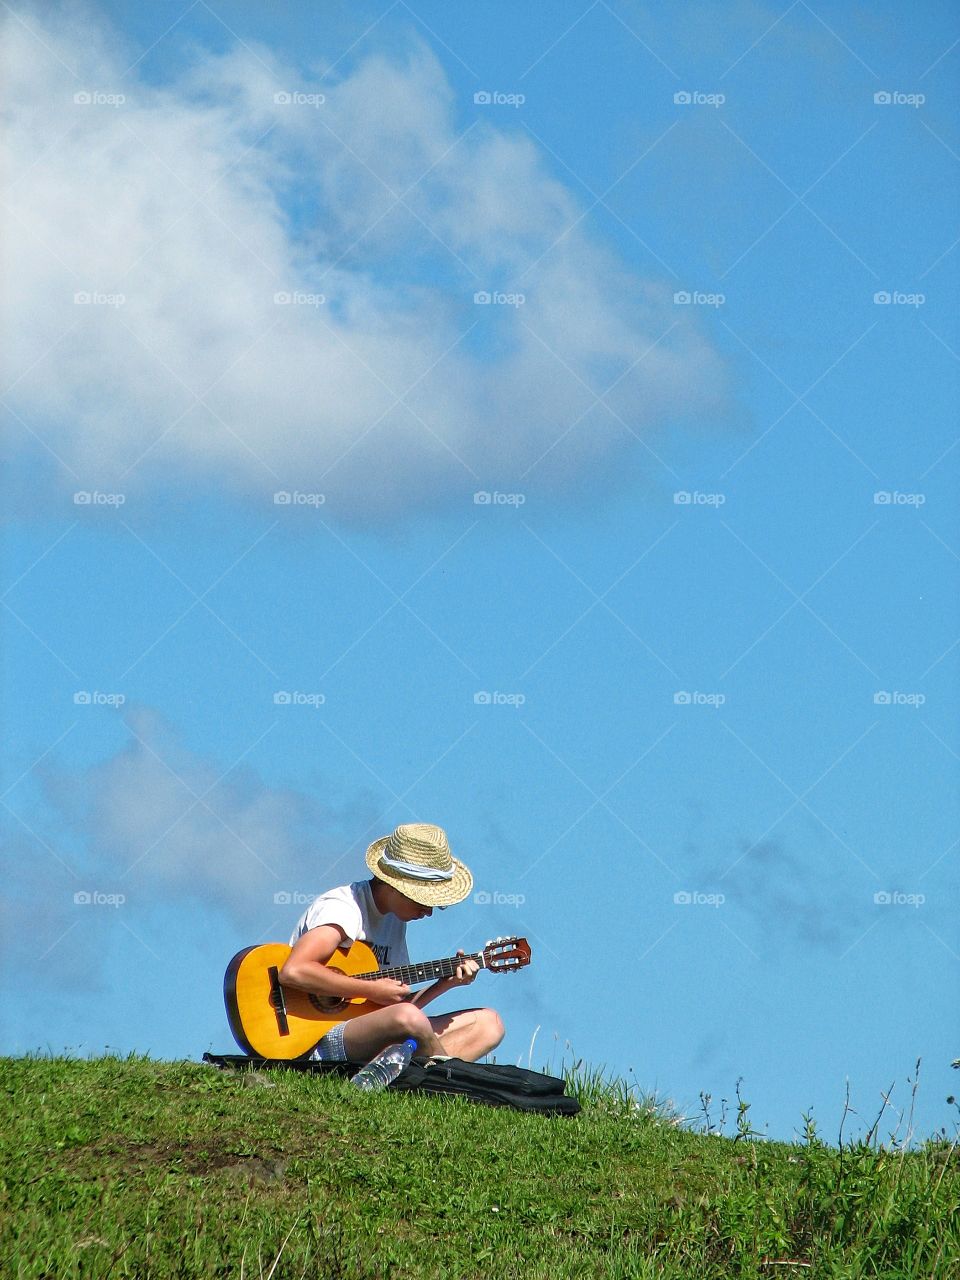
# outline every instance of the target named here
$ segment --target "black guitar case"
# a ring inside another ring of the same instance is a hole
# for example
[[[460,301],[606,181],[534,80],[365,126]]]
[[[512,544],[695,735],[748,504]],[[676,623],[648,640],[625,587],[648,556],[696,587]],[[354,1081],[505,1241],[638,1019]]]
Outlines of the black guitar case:
[[[447,1060],[425,1064],[410,1063],[389,1087],[394,1091],[423,1093],[441,1097],[460,1097],[479,1103],[550,1115],[574,1116],[582,1109],[576,1099],[565,1094],[565,1080],[546,1074],[510,1065],[466,1062],[455,1057]],[[204,1062],[225,1069],[281,1069],[351,1076],[360,1068],[355,1064],[318,1062],[305,1059],[280,1060],[240,1055],[219,1055],[203,1053]]]

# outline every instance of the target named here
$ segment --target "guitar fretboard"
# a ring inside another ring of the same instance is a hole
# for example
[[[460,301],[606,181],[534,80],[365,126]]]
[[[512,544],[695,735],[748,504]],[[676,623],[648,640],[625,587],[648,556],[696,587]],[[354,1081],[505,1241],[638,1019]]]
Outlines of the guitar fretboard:
[[[472,955],[451,957],[410,965],[388,967],[375,971],[354,975],[357,979],[368,980],[375,980],[383,978],[392,978],[408,985],[454,976],[458,967],[466,960],[475,960],[481,968],[485,967],[483,953],[477,953]]]

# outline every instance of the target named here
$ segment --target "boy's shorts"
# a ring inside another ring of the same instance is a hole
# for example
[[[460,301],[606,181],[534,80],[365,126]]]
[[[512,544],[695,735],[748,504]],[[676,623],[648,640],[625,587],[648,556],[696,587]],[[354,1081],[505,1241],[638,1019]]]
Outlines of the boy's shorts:
[[[348,1061],[343,1041],[344,1033],[347,1024],[344,1022],[336,1025],[322,1037],[310,1055],[310,1060],[329,1062],[344,1062]]]

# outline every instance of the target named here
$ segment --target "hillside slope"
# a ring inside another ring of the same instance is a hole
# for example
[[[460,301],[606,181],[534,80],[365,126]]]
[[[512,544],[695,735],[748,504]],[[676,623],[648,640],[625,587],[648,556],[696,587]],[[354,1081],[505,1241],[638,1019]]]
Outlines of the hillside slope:
[[[244,1075],[184,1062],[132,1059],[0,1059],[4,1113],[0,1183],[0,1274],[20,1280],[72,1277],[146,1280],[150,1277],[357,1280],[385,1277],[554,1280],[558,1277],[664,1277],[688,1280],[736,1277],[960,1277],[960,1159],[946,1142],[909,1153],[742,1141],[690,1132],[609,1094],[587,1098],[579,1118],[555,1119],[405,1094],[359,1094],[346,1081],[281,1072]]]

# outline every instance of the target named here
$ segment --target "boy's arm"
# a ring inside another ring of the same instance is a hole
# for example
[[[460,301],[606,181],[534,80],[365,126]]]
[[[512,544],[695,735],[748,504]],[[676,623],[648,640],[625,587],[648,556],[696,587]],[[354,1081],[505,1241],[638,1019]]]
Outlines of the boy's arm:
[[[409,993],[409,988],[394,979],[361,980],[328,967],[327,963],[341,943],[348,940],[346,932],[337,925],[327,924],[311,929],[299,938],[281,969],[279,977],[282,984],[320,995],[349,999],[362,997],[381,1005],[400,1003]]]
[[[410,997],[410,1002],[421,1008],[425,1005],[453,988],[469,985],[474,979],[479,971],[479,965],[475,960],[470,959],[459,965],[455,976],[438,980],[430,986]],[[463,955],[462,950],[458,950],[457,955]]]

